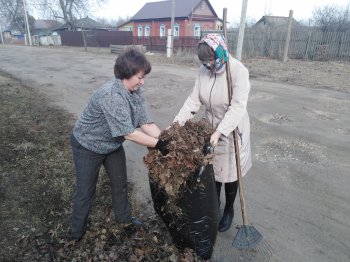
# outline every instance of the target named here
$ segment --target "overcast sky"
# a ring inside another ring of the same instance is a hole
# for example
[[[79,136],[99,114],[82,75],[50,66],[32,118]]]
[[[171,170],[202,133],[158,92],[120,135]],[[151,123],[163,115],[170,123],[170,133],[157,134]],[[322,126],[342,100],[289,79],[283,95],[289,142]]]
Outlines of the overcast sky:
[[[333,4],[343,6],[347,6],[350,4],[350,0],[248,0],[248,5],[247,16],[258,20],[265,14],[270,14],[276,16],[289,16],[289,10],[293,10],[294,15],[292,16],[297,20],[303,20],[308,21],[308,19],[312,17],[312,12],[315,7],[321,7],[329,4]],[[104,17],[110,19],[118,19],[118,17],[126,18],[127,16],[131,17],[139,11],[146,2],[156,2],[161,0],[107,0],[107,4],[93,14],[96,17]],[[211,0],[210,2],[219,17],[222,18],[223,8],[227,8],[228,21],[231,23],[237,23],[240,19],[242,0]]]

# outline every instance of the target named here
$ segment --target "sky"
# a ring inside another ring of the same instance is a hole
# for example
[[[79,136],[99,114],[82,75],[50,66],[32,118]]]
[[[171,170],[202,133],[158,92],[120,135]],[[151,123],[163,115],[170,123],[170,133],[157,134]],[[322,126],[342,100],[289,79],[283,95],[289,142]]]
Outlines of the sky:
[[[264,15],[267,14],[275,16],[289,16],[289,10],[293,10],[293,17],[298,21],[303,20],[307,23],[312,16],[312,12],[315,7],[322,7],[326,5],[333,4],[345,7],[350,5],[350,0],[248,0],[247,14],[247,18],[251,18],[257,21]],[[133,16],[140,10],[145,3],[150,2],[156,2],[161,0],[128,0],[124,1],[118,0],[106,0],[107,3],[98,11],[94,12],[94,17],[104,17],[108,19],[118,19],[118,17],[124,18]],[[219,18],[222,18],[223,12],[223,8],[227,7],[227,19],[231,26],[233,26],[239,22],[241,13],[242,0],[209,0]]]

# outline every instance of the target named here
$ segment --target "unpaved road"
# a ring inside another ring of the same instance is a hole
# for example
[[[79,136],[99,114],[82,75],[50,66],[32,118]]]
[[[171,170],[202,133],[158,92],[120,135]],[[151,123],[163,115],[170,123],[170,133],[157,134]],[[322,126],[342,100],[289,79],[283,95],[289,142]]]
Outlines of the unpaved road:
[[[258,77],[251,80],[252,88],[248,108],[251,117],[252,135],[253,168],[244,180],[249,219],[274,249],[273,261],[350,261],[350,160],[350,94],[346,91],[317,88],[283,84],[279,82],[260,81]],[[25,85],[29,85],[50,96],[53,102],[76,116],[80,114],[94,90],[112,76],[115,56],[105,53],[91,53],[76,49],[62,48],[45,48],[14,46],[0,46],[0,69],[21,80]],[[162,129],[168,126],[186,98],[191,89],[197,69],[193,67],[170,64],[153,63],[153,70],[146,80],[144,91],[152,116]],[[147,172],[141,159],[146,153],[146,149],[130,143],[126,143],[129,178],[135,183],[137,196],[142,204],[150,200]],[[237,261],[236,252],[231,245],[234,232],[233,228],[228,232],[218,234],[213,261]],[[239,202],[236,200],[234,224],[241,225]],[[147,208],[142,210],[145,216],[152,212],[152,205],[148,204]]]

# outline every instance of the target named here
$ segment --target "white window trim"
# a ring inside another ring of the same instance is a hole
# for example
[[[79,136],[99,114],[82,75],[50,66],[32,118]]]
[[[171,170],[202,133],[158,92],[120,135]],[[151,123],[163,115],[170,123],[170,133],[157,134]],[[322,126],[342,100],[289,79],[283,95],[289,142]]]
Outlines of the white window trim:
[[[138,25],[138,32],[137,30],[138,34],[138,37],[142,37],[143,35],[143,30],[142,25]]]
[[[179,24],[175,23],[177,24],[174,24],[174,33],[174,37],[179,37],[180,35],[180,28]],[[175,30],[176,29],[177,27],[177,30]]]
[[[201,32],[201,28],[200,24],[195,24],[194,27],[194,37],[196,38],[200,38]],[[198,33],[196,29],[198,28],[198,30],[199,28]]]
[[[150,37],[151,33],[151,27],[149,25],[145,25],[144,30],[144,36],[146,37]]]
[[[166,35],[166,28],[164,24],[161,24],[160,27],[160,37],[165,37]],[[162,32],[162,27],[164,29]],[[163,35],[162,33],[163,31]]]

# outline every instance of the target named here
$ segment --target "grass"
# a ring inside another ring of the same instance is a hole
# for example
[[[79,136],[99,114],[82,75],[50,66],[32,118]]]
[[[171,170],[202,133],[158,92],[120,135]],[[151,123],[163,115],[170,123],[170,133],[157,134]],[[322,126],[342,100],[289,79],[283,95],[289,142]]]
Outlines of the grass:
[[[48,98],[10,76],[0,72],[0,144],[1,148],[0,155],[0,200],[1,204],[0,243],[0,261],[7,261],[123,261],[168,261],[175,258],[181,261],[193,261],[197,260],[191,251],[185,250],[181,253],[172,245],[171,240],[163,223],[155,215],[148,217],[140,229],[115,223],[112,214],[109,182],[105,172],[101,172],[94,204],[90,218],[90,229],[79,243],[71,242],[67,240],[70,228],[71,210],[71,201],[75,183],[73,163],[69,140],[74,118],[66,112],[52,105]],[[142,210],[142,206],[135,205]]]
[[[72,124],[72,118],[59,109],[48,105],[47,98],[37,93],[33,89],[23,86],[17,81],[1,73],[0,78],[0,105],[1,109],[0,122],[1,163],[0,167],[1,175],[1,245],[7,247],[0,249],[0,258],[11,259],[17,257],[21,242],[28,243],[30,238],[54,236],[62,236],[66,234],[69,227],[69,218],[71,197],[74,184],[74,173],[68,139]]]

